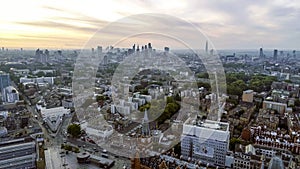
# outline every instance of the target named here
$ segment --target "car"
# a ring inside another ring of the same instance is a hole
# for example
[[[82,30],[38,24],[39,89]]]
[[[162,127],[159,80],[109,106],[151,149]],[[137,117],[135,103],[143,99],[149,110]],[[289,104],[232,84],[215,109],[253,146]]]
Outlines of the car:
[[[104,158],[109,158],[108,155],[109,154],[103,153],[100,155]]]

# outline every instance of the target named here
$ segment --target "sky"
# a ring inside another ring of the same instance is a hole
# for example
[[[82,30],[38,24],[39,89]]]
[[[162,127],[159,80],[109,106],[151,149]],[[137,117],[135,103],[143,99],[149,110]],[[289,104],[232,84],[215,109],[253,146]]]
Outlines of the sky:
[[[268,49],[300,49],[300,0],[225,0],[227,1],[213,0],[165,1],[145,0],[87,0],[83,1],[75,0],[28,0],[24,1],[20,0],[1,0],[0,21],[0,47],[13,48],[34,49],[38,48],[59,49],[79,49],[85,47],[88,41],[94,36],[96,32],[106,27],[111,23],[123,18],[138,14],[151,13],[165,14],[182,19],[187,22],[167,22],[163,18],[156,21],[148,20],[142,23],[155,30],[167,32],[168,27],[177,28],[180,35],[190,37],[189,41],[193,41],[187,30],[192,24],[203,32],[216,49],[257,49],[261,47]],[[108,40],[113,36],[117,39],[122,39],[124,35],[120,32],[129,32],[135,24],[134,23],[129,26],[115,28],[112,32],[101,35],[103,46],[108,45],[113,42]],[[179,47],[171,41],[163,41],[170,46]],[[204,48],[203,44],[195,41],[194,44],[201,44],[199,48]],[[117,32],[113,35],[109,33]]]

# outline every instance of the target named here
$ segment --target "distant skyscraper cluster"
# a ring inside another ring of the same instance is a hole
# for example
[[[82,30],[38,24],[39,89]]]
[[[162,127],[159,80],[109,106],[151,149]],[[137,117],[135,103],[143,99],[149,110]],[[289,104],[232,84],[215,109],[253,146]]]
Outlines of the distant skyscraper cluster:
[[[43,50],[37,49],[35,53],[36,61],[42,63],[47,63],[49,58],[49,51],[46,49],[44,53]]]
[[[259,50],[259,54],[258,58],[261,59],[266,59],[271,58],[273,62],[274,61],[277,62],[281,63],[279,62],[284,62],[288,60],[288,59],[295,58],[297,57],[296,50],[293,50],[292,53],[290,53],[287,51],[280,50],[280,52],[278,49],[274,49],[272,54],[271,55],[268,51],[266,52],[265,53],[263,48],[260,48]]]
[[[128,53],[129,55],[134,53],[135,52],[139,52],[140,50],[140,48],[138,44],[137,47],[135,43],[132,47],[133,48],[128,49]],[[141,47],[141,51],[152,51],[152,47],[151,43],[148,43],[148,45],[145,45]]]

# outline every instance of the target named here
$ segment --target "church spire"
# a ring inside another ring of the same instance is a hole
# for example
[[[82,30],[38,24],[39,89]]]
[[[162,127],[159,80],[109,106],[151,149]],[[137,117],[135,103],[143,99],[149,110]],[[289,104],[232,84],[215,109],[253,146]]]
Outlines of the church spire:
[[[150,135],[149,120],[147,110],[145,110],[144,115],[144,117],[142,121],[142,135],[145,136],[149,136]]]

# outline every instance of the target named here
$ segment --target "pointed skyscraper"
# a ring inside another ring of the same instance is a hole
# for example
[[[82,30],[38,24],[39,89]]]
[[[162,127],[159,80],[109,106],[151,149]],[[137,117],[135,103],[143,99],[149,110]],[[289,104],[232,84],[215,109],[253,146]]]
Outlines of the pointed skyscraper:
[[[206,53],[208,53],[208,41],[206,41],[205,50]]]

